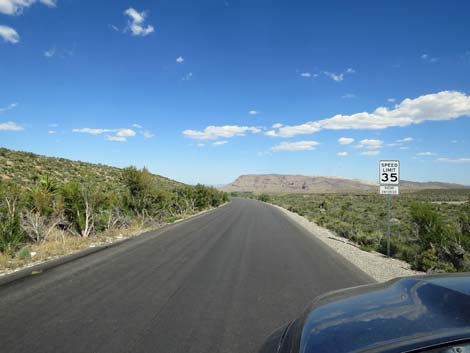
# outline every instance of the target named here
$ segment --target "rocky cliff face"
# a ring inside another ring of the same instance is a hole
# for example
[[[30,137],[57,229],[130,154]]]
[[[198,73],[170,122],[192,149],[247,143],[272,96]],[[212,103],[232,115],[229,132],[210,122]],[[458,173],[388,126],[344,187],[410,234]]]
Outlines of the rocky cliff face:
[[[294,175],[266,174],[260,175],[243,175],[239,177],[232,183],[221,187],[222,190],[229,192],[236,191],[236,192],[277,193],[324,193],[335,192],[358,191],[376,191],[378,187],[376,183],[359,180],[334,177]],[[401,186],[402,190],[445,189],[465,188],[463,185],[435,182],[421,183],[417,182],[402,181]]]

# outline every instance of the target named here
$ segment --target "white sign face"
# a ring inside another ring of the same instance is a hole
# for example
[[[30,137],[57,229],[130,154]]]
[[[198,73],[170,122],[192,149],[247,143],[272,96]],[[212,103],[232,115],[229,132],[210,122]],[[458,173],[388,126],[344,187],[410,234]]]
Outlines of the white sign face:
[[[397,160],[381,160],[379,167],[379,183],[381,186],[385,185],[394,186],[398,186],[400,182],[400,162]]]
[[[385,195],[399,195],[399,187],[397,184],[396,186],[394,185],[391,186],[387,185],[381,185],[380,188],[380,194]]]

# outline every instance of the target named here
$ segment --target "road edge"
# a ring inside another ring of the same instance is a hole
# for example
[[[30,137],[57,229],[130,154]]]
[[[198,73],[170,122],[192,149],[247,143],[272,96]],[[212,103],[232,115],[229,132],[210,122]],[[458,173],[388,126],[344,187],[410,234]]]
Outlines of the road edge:
[[[57,258],[46,260],[38,264],[31,265],[20,268],[12,272],[0,275],[0,287],[23,279],[34,275],[41,274],[46,271],[88,256],[126,243],[149,235],[156,232],[162,232],[172,227],[195,219],[199,217],[203,216],[227,206],[231,202],[227,202],[220,206],[199,212],[198,213],[172,223],[166,224],[158,228],[147,230],[139,234],[107,244],[100,245],[90,248],[83,249],[69,254],[63,255]]]
[[[266,204],[278,210],[295,223],[301,227],[312,237],[321,241],[329,248],[376,281],[383,282],[399,277],[426,275],[425,272],[411,270],[410,265],[403,261],[393,258],[388,258],[384,255],[376,252],[368,252],[360,249],[358,245],[345,238],[340,237],[330,230],[319,226],[306,218],[275,204],[267,203]]]

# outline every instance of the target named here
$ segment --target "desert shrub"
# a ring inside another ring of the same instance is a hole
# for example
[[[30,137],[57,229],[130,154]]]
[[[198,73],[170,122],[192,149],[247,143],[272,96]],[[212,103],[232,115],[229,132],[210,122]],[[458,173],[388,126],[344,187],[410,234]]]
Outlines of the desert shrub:
[[[20,201],[21,190],[19,187],[12,185],[4,186],[0,185],[0,252],[11,254],[15,252],[25,241],[25,235],[20,223]]]
[[[268,194],[263,194],[265,193],[261,194],[258,196],[258,200],[261,201],[265,202],[269,202],[271,198],[270,197]]]

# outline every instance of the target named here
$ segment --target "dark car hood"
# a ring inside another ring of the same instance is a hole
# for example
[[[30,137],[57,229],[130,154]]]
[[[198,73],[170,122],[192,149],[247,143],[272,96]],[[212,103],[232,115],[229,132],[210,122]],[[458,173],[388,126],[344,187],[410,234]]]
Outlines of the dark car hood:
[[[271,347],[277,345],[276,349],[264,351],[285,353],[290,352],[312,353],[329,352],[337,353],[354,352],[403,352],[445,342],[470,339],[470,274],[458,274],[456,275],[409,277],[393,280],[385,283],[358,287],[329,293],[316,299],[307,309],[302,316],[272,336]]]

